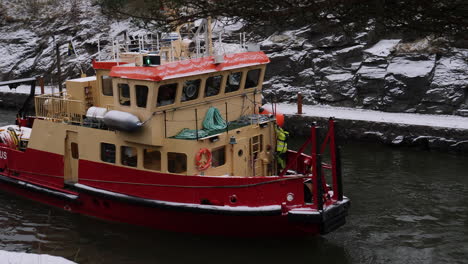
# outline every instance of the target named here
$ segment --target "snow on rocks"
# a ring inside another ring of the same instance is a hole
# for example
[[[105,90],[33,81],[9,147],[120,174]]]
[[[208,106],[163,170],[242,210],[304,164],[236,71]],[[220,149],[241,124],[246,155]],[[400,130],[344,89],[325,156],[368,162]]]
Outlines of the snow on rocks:
[[[438,115],[409,113],[392,113],[372,110],[342,107],[336,107],[325,105],[304,105],[303,110],[305,116],[320,117],[328,118],[329,117],[334,117],[338,119],[356,120],[363,121],[386,123],[409,125],[459,129],[468,130],[468,118],[459,116],[447,115]],[[297,112],[297,105],[281,103],[277,105],[277,111],[284,114],[293,115]],[[271,109],[271,105],[267,105],[265,109],[269,110]]]
[[[29,94],[30,92],[30,85],[21,85],[14,89],[10,89],[8,86],[0,86],[0,93],[20,94]],[[44,88],[45,94],[49,94],[56,93],[59,91],[57,87],[53,86],[45,86]],[[41,91],[40,87],[36,84],[35,94],[37,95],[41,93]]]
[[[37,254],[17,252],[11,252],[0,250],[0,257],[1,263],[14,264],[46,264],[44,263],[51,264],[74,264],[76,263],[71,261],[64,259],[66,258],[60,257],[52,256],[44,254]]]
[[[395,48],[401,40],[399,39],[384,39],[382,40],[381,40],[370,48],[364,50],[364,54],[365,53],[369,55],[381,57],[388,57],[395,49]]]
[[[427,78],[428,76],[433,70],[435,66],[435,56],[426,57],[424,56],[419,56],[415,57],[411,56],[406,56],[402,57],[394,57],[390,62],[387,68],[387,73],[396,76],[400,76],[407,79],[420,77],[421,78]]]
[[[356,75],[360,78],[362,78],[370,80],[383,80],[385,77],[387,73],[387,72],[386,68],[381,67],[367,66],[363,66],[357,71]]]
[[[447,48],[436,56],[430,41],[405,43],[398,39],[382,39],[374,43],[369,43],[370,26],[368,31],[347,35],[340,33],[338,29],[325,30],[316,24],[301,29],[275,33],[262,43],[262,48],[272,60],[266,74],[266,80],[275,80],[264,87],[266,97],[277,93],[283,101],[288,102],[295,98],[295,91],[300,91],[304,95],[305,103],[319,103],[340,106],[362,107],[391,112],[407,112],[466,115],[468,111],[468,49]]]

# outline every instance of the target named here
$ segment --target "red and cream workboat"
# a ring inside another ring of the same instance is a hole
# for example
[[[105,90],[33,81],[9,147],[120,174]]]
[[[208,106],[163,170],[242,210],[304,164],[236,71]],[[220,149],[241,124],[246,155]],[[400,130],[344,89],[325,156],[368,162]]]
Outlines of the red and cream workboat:
[[[29,99],[35,101],[35,114],[27,114],[26,107],[20,110],[16,124],[0,128],[0,189],[72,212],[88,215],[108,220],[180,232],[242,236],[326,234],[343,225],[349,206],[349,199],[343,196],[339,153],[335,141],[334,121],[330,119],[327,135],[323,142],[318,142],[318,128],[312,125],[310,137],[298,151],[278,151],[278,144],[284,144],[274,115],[260,115],[261,89],[268,57],[259,51],[225,54],[213,52],[211,48],[200,49],[200,43],[193,45],[174,33],[164,46],[162,37],[153,53],[140,44],[137,49],[116,45],[115,60],[93,62],[96,76],[66,81],[66,92],[34,96],[32,91]],[[330,154],[330,164],[322,163],[322,152]],[[302,154],[307,145],[311,147],[312,156]],[[20,80],[31,83],[34,91],[34,79]],[[278,159],[284,159],[286,165],[279,166]]]

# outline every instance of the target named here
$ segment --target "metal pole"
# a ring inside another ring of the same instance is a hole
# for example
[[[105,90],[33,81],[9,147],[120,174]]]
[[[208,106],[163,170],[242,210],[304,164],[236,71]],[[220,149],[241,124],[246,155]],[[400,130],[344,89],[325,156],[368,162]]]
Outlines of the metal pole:
[[[246,34],[247,33],[243,32],[243,47],[244,49],[246,47],[246,43],[245,45],[246,41]]]
[[[119,58],[120,49],[120,45],[117,41],[116,46],[117,51],[116,53],[117,61],[117,65],[119,65],[120,57]]]
[[[127,52],[129,51],[128,36],[128,32],[126,31],[124,31],[124,35],[125,43],[126,50]]]
[[[343,199],[342,180],[342,174],[340,150],[336,142],[336,132],[335,127],[336,123],[333,118],[329,118],[329,136],[330,152],[332,169],[333,191],[333,199],[341,201]]]
[[[312,125],[310,134],[311,144],[312,167],[312,185],[313,203],[316,209],[318,208],[317,206],[318,196],[317,185],[318,187],[317,180],[317,165],[316,167],[317,161],[316,162],[317,156],[317,152],[316,129],[316,125],[315,121]]]
[[[98,38],[98,61],[101,61],[101,55],[100,57],[101,52],[100,47],[100,41]]]
[[[156,39],[157,43],[157,49],[159,53],[160,48],[159,35],[157,31],[156,35],[157,41]]]
[[[163,111],[164,115],[164,126],[165,138],[167,138],[167,123],[166,112],[165,110]]]
[[[153,51],[154,51],[153,48],[153,35],[154,34],[150,33],[150,52]]]
[[[207,38],[206,45],[208,45],[208,51],[207,49],[208,55],[208,56],[212,56],[213,55],[212,38],[211,17],[208,17],[207,20],[207,25],[206,23],[207,29]]]
[[[196,139],[198,142],[198,112],[196,108],[195,109],[195,117],[196,133]]]
[[[112,52],[114,61],[116,61],[115,48],[115,41],[113,37],[112,40]]]
[[[253,93],[253,114],[256,114],[256,88]]]
[[[59,45],[57,42],[55,46],[56,51],[57,63],[57,78],[58,82],[59,92],[62,93],[63,89],[62,90],[61,75],[61,63],[59,49]],[[55,41],[55,36],[54,39]]]
[[[314,150],[316,158],[315,157],[315,162],[314,166],[316,170],[316,174],[314,176],[314,186],[315,184],[314,190],[315,188],[314,195],[314,202],[316,202],[317,206],[317,210],[323,210],[323,188],[322,183],[323,185],[322,178],[322,160],[319,148],[320,148],[320,137],[319,130],[316,126],[315,129],[315,150]]]
[[[228,126],[228,104],[229,103],[225,102],[225,107],[226,115],[225,113],[226,119],[226,132],[227,134],[229,130],[228,128],[229,124]]]

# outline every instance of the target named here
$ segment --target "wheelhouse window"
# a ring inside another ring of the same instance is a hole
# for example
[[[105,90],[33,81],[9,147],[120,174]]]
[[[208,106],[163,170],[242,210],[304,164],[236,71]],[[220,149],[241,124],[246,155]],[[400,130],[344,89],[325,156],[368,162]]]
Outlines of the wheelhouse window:
[[[182,173],[186,172],[187,168],[187,158],[186,154],[182,153],[168,152],[167,156],[168,160],[168,171],[172,173]]]
[[[245,89],[257,87],[259,82],[259,79],[261,71],[260,69],[256,69],[248,71],[245,85]]]
[[[221,146],[223,147],[217,148],[212,150],[212,167],[218,167],[224,165],[226,161],[226,155],[225,146]]]
[[[176,83],[172,83],[170,84],[162,85],[159,87],[157,101],[157,106],[163,106],[173,104],[175,101],[176,96],[177,92],[177,88],[178,84]]]
[[[161,169],[161,152],[156,150],[150,149],[144,149],[144,168],[147,169],[151,170],[160,171]]]
[[[139,85],[135,85],[136,98],[136,102],[138,107],[146,108],[147,105],[148,91],[149,90],[147,86]]]
[[[212,76],[208,78],[207,77],[205,88],[205,97],[215,96],[219,94],[221,87],[223,77],[222,75],[218,75],[216,76]]]
[[[114,144],[105,143],[101,143],[101,159],[103,162],[114,163],[115,163],[116,158],[116,148]]]
[[[199,91],[201,80],[199,79],[195,79],[197,80],[189,80],[184,82],[183,91],[181,101],[183,102],[193,100],[198,98]]]
[[[130,106],[131,103],[130,98],[130,88],[128,84],[124,83],[120,83],[118,84],[119,96],[119,103],[122,105],[126,106]]]
[[[103,95],[108,96],[113,96],[112,79],[110,76],[101,76],[102,91]]]
[[[234,72],[236,73],[231,73],[228,77],[226,81],[226,86],[225,91],[226,93],[238,91],[240,88],[242,76],[242,72]]]
[[[137,153],[137,149],[134,147],[125,146],[121,146],[121,164],[127,166],[136,167],[137,165],[137,157],[138,159]]]

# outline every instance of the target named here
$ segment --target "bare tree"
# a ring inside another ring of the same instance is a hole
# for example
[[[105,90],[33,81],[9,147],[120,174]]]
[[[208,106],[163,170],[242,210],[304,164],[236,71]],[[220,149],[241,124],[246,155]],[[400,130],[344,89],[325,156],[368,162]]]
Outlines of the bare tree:
[[[422,35],[433,34],[463,37],[468,25],[468,1],[464,0],[284,0],[280,1],[262,0],[233,0],[227,1],[209,0],[96,0],[107,15],[131,17],[159,26],[170,24],[174,25],[191,21],[209,16],[216,17],[222,16],[240,19],[248,23],[281,27],[303,25],[321,22],[327,22],[346,26],[351,24],[357,29],[367,26],[369,21],[373,21],[379,34],[391,31],[418,33]]]

